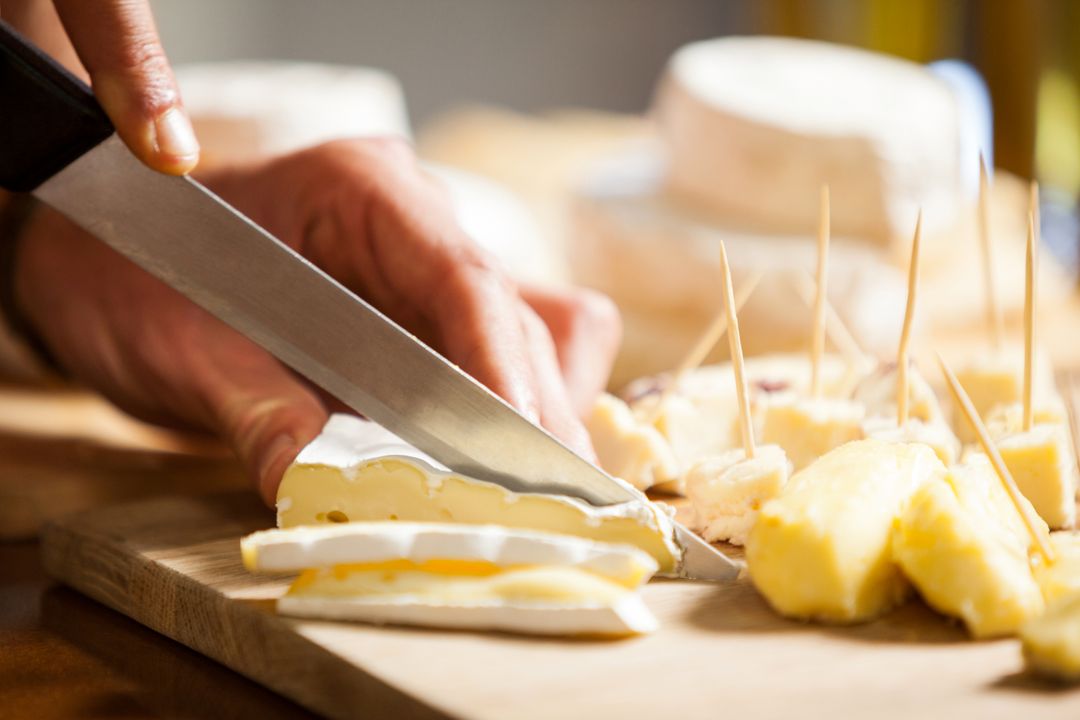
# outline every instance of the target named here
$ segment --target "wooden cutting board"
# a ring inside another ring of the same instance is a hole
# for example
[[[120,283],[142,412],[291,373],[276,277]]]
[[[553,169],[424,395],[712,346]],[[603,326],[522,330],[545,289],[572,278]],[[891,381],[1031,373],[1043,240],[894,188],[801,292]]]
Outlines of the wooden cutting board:
[[[332,717],[359,716],[505,718],[704,717],[895,718],[1074,718],[1080,715],[1080,690],[1051,687],[1023,674],[1017,641],[969,642],[962,631],[914,601],[876,623],[850,628],[813,626],[780,620],[745,581],[723,586],[683,581],[653,581],[643,591],[663,627],[653,636],[619,641],[556,640],[300,620],[275,615],[273,601],[285,588],[288,579],[250,575],[241,566],[238,542],[243,533],[270,526],[274,517],[248,492],[221,495],[160,498],[95,510],[50,525],[43,538],[43,558],[49,573],[109,606],[316,711]]]

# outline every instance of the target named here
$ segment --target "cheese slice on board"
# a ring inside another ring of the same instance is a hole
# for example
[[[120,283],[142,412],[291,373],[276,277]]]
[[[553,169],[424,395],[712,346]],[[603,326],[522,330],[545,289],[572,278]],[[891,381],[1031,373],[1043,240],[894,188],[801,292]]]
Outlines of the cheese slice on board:
[[[639,420],[624,401],[605,392],[597,400],[585,423],[597,455],[601,467],[611,475],[621,478],[641,490],[660,484],[675,482],[680,474],[679,465],[668,442],[656,428]]]
[[[598,508],[571,497],[513,492],[493,483],[476,480],[450,471],[383,428],[353,416],[338,414],[332,416],[321,434],[303,450],[286,471],[277,495],[278,526],[282,528],[338,522],[384,520],[458,523],[476,525],[495,524],[567,534],[605,542],[633,545],[653,556],[663,573],[675,573],[681,554],[669,516],[652,502],[632,502]]]
[[[782,232],[806,232],[817,225],[816,188],[828,184],[839,203],[834,204],[832,220],[834,234],[864,238],[885,247],[906,237],[918,208],[924,211],[926,232],[931,234],[956,223],[956,208],[963,206],[960,103],[948,85],[924,67],[886,55],[816,41],[762,37],[730,37],[685,45],[671,58],[653,109],[670,152],[670,185],[672,192],[756,227]]]
[[[899,521],[894,540],[894,554],[904,573],[930,605],[944,614],[960,618],[974,638],[1014,635],[1023,623],[1040,614],[1044,608],[1043,596],[1033,575],[1029,559],[1031,540],[1019,515],[985,456],[973,456],[966,464],[952,467],[944,480],[927,483],[917,490]]]
[[[891,553],[893,526],[914,493],[927,482],[942,480],[946,468],[929,448],[920,445],[892,443],[876,440],[861,440],[839,447],[793,475],[779,496],[764,505],[745,546],[750,579],[774,609],[784,616],[838,623],[866,622],[884,613],[905,599],[909,587]]]
[[[748,459],[743,449],[733,449],[719,456],[702,460],[690,468],[686,480],[686,491],[696,518],[695,526],[705,539],[711,542],[726,541],[736,545],[744,545],[747,537],[757,518],[762,505],[780,493],[791,474],[791,464],[782,448],[774,445],[757,446],[754,458]]]
[[[1023,653],[1027,665],[1033,672],[1058,681],[1071,683],[1080,681],[1080,593],[1063,599],[1052,605],[1045,614],[1030,621],[1020,631]]]
[[[406,557],[414,570],[426,563],[446,563],[463,557],[475,567],[486,565],[512,567],[549,565],[578,568],[630,588],[636,588],[658,570],[656,562],[650,555],[632,546],[601,543],[567,535],[490,525],[463,525],[390,521],[373,521],[262,531],[245,537],[241,543],[242,557],[246,568],[253,572],[280,572],[358,563],[380,563]]]

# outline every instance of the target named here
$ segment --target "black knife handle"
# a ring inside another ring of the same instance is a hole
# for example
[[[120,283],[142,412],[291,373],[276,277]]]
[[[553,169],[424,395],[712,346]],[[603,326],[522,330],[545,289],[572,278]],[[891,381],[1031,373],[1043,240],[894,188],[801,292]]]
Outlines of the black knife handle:
[[[113,133],[113,126],[88,87],[4,22],[0,20],[0,188],[17,192],[29,192]]]

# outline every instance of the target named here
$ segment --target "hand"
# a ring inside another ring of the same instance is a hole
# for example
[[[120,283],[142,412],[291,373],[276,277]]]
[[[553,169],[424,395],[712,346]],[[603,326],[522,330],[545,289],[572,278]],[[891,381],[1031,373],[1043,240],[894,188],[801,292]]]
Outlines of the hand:
[[[182,174],[192,171],[199,159],[199,146],[181,101],[173,74],[160,42],[147,0],[54,0],[53,4],[63,24],[62,30],[46,0],[4,0],[3,17],[57,59],[77,66],[62,35],[64,29],[89,77],[94,93],[121,137],[135,155],[152,168],[170,174]]]
[[[442,188],[420,168],[406,145],[391,140],[334,142],[250,168],[223,171],[203,179],[227,200],[452,360],[587,457],[592,457],[590,442],[573,408],[586,409],[605,381],[618,341],[618,317],[609,301],[588,291],[519,291],[507,277],[458,227]],[[232,443],[268,502],[272,502],[285,467],[321,429],[329,411],[323,398],[264,351],[60,217],[43,209],[22,237],[16,267],[16,301],[64,368],[137,416],[160,423],[213,430]]]

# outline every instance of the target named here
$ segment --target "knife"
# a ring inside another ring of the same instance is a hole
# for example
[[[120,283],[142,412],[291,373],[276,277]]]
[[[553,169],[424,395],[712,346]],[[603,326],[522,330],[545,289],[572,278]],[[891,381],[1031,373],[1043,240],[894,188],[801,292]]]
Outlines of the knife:
[[[167,176],[144,167],[121,142],[88,88],[0,20],[0,188],[30,193],[272,353],[275,357],[347,404],[461,474],[497,483],[512,490],[571,495],[595,505],[648,501],[643,494],[621,480],[612,478],[519,414],[515,409],[191,178]],[[676,538],[684,551],[681,574],[700,579],[731,580],[740,566],[682,526],[676,525]]]

